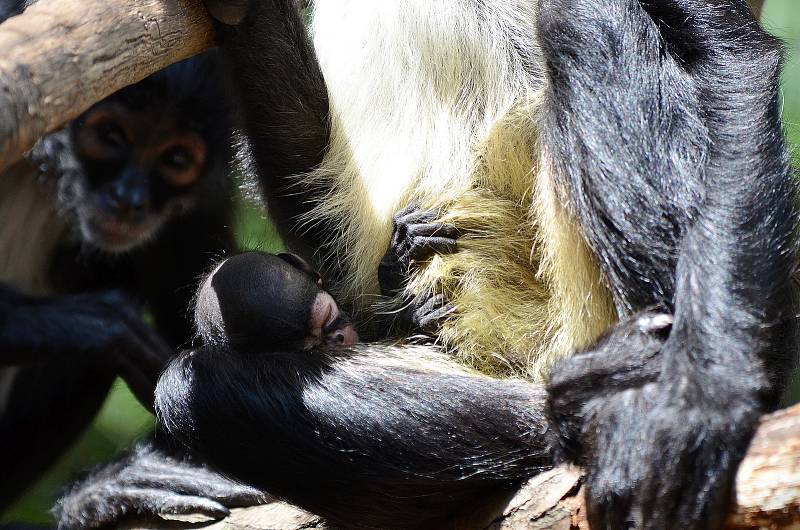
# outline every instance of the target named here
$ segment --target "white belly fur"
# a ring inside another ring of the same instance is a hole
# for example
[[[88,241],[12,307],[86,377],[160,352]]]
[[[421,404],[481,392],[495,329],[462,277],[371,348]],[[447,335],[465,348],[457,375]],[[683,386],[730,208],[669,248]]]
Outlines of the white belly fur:
[[[392,214],[410,201],[444,210],[446,219],[467,230],[459,241],[460,253],[436,258],[412,278],[410,290],[442,290],[460,311],[443,326],[439,338],[460,360],[485,372],[540,379],[553,359],[591,342],[615,317],[596,264],[568,211],[558,198],[546,160],[537,154],[537,113],[544,81],[537,70],[535,1],[515,0],[481,2],[474,0],[316,0],[313,29],[315,48],[330,92],[332,143],[320,170],[298,178],[298,186],[321,181],[319,188],[328,190],[308,219],[327,218],[340,232],[328,246],[326,259],[343,266],[348,283],[336,294],[367,314],[374,312],[378,264],[390,241]]]
[[[337,262],[343,262],[351,275],[353,291],[339,294],[351,300],[377,291],[376,268],[390,236],[392,214],[410,199],[445,204],[472,186],[484,141],[507,115],[535,97],[537,89],[518,66],[518,54],[511,44],[521,39],[509,34],[512,28],[529,33],[527,41],[532,47],[535,24],[534,1],[510,0],[485,7],[492,12],[487,24],[475,18],[473,0],[424,1],[420,0],[316,0],[313,30],[315,46],[330,94],[332,114],[332,145],[317,178],[335,180],[334,189],[310,217],[328,217],[341,226],[341,239],[330,250]],[[521,177],[531,182],[529,166]],[[504,18],[513,16],[516,26]]]

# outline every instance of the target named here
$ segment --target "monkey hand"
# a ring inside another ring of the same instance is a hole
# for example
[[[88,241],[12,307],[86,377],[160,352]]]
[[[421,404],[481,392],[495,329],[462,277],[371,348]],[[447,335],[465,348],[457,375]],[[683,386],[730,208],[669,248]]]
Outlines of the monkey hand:
[[[435,294],[428,292],[418,294],[403,310],[395,315],[395,325],[404,329],[428,333],[434,333],[438,328],[441,321],[454,312],[456,308],[453,304],[449,303],[446,297],[442,294]]]
[[[395,296],[403,290],[409,275],[416,265],[437,253],[450,253],[456,251],[458,234],[456,228],[451,224],[435,222],[440,213],[436,210],[421,210],[417,204],[411,204],[393,216],[393,231],[389,248],[380,263],[378,273],[382,294],[386,296]],[[392,328],[406,331],[434,332],[440,321],[455,310],[443,295],[429,292],[424,292],[406,300],[403,308],[393,315]]]
[[[379,265],[378,274],[381,290],[384,295],[391,296],[402,290],[410,272],[415,265],[430,258],[435,254],[453,253],[456,249],[458,233],[454,225],[435,221],[440,214],[438,210],[421,210],[419,206],[412,203],[393,216],[393,230],[389,247]]]
[[[112,367],[125,381],[136,398],[151,411],[153,407],[153,395],[159,375],[175,351],[163,340],[155,329],[143,321],[144,310],[140,303],[122,291],[111,290],[67,297],[59,303],[74,306],[73,310],[65,310],[75,318],[76,347],[94,356],[98,363],[110,363]]]
[[[548,415],[558,431],[564,456],[586,468],[587,512],[591,527],[599,529],[639,528],[658,529],[684,528],[694,530],[718,528],[724,519],[730,495],[735,468],[746,450],[760,408],[755,402],[742,397],[744,393],[724,388],[690,374],[678,375],[667,365],[673,343],[664,337],[670,330],[670,316],[649,313],[636,316],[616,327],[591,350],[557,365],[548,388]]]
[[[703,382],[682,380],[673,384],[650,383],[640,388],[623,391],[605,400],[595,400],[586,406],[583,432],[586,462],[588,519],[592,528],[603,529],[627,528],[709,530],[718,529],[724,520],[729,502],[736,468],[747,448],[758,414],[756,406],[734,396],[711,396]]]
[[[413,333],[434,334],[438,329],[441,322],[457,309],[443,294],[434,294],[427,291],[418,294],[409,300],[398,310],[384,313],[379,325],[383,326],[383,336],[390,336],[397,334],[407,335]]]
[[[182,516],[191,516],[194,521],[199,517],[207,521],[222,519],[230,513],[229,508],[264,503],[267,497],[259,490],[233,482],[203,467],[184,460],[170,457],[146,444],[142,444],[129,455],[108,466],[97,471],[73,486],[55,505],[54,512],[59,530],[74,530],[118,526],[123,519],[131,516],[159,520],[180,520]]]
[[[86,356],[99,365],[105,365],[123,377],[139,400],[145,405],[152,408],[153,393],[159,374],[174,351],[160,337],[155,329],[144,322],[142,306],[122,291],[108,291],[42,298],[24,294],[4,286],[0,291],[0,344],[4,353],[0,353],[2,360],[12,363],[30,362],[55,355],[75,355]]]
[[[552,369],[547,387],[547,415],[558,433],[561,446],[565,457],[573,460],[582,450],[580,444],[582,421],[585,405],[593,400],[601,400],[622,390],[639,387],[656,379],[660,373],[659,354],[671,328],[672,315],[651,311],[646,311],[633,316],[613,327],[590,348],[558,362]]]
[[[121,291],[108,291],[97,295],[97,301],[100,310],[106,312],[105,343],[98,344],[102,354],[111,352],[114,367],[136,397],[148,410],[153,410],[153,399],[155,387],[161,372],[175,352],[173,348],[163,340],[156,329],[144,321],[142,307]]]

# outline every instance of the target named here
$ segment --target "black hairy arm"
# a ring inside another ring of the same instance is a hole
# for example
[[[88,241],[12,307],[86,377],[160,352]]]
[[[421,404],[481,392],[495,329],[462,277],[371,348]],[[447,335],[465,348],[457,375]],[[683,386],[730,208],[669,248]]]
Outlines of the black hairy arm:
[[[323,270],[322,264],[312,260],[326,239],[329,228],[318,222],[311,226],[299,224],[298,217],[314,208],[313,191],[306,186],[301,193],[292,177],[314,169],[322,162],[330,137],[329,109],[327,89],[312,44],[296,2],[291,0],[208,0],[206,4],[212,16],[217,20],[219,43],[236,87],[244,87],[238,93],[245,127],[252,157],[249,161],[258,177],[271,217],[280,231],[281,238],[288,247],[314,263],[315,268]],[[336,272],[325,269],[326,278]]]
[[[155,521],[170,520],[182,515],[203,515],[211,520],[225,518],[233,507],[254,505],[265,500],[266,496],[256,489],[230,480],[210,470],[182,450],[165,441],[162,435],[138,444],[130,453],[110,464],[96,469],[74,484],[58,501],[53,509],[58,529],[63,530],[112,527],[127,517],[138,517]]]
[[[624,334],[554,368],[550,397],[551,412],[563,429],[565,454],[586,466],[589,519],[593,528],[718,528],[731,494],[732,480],[761,413],[768,409],[783,386],[795,335],[790,296],[790,274],[794,257],[794,195],[778,109],[778,82],[781,46],[761,29],[743,0],[641,2],[633,0],[553,0],[541,2],[540,33],[549,76],[544,142],[562,192],[571,205],[611,287],[620,317],[636,321],[640,310],[657,305],[673,315],[662,345],[647,346],[652,355],[643,360],[639,338]],[[641,376],[589,387],[579,382],[601,378],[609,352],[613,358],[629,356]]]
[[[187,218],[162,233],[163,240],[126,259],[111,259],[112,265],[96,255],[94,264],[73,256],[55,264],[70,282],[62,284],[67,293],[47,296],[30,295],[0,283],[0,366],[5,390],[0,428],[0,462],[8,479],[0,489],[0,506],[6,505],[43,472],[80,433],[96,414],[116,377],[121,377],[144,407],[152,408],[154,389],[160,373],[179,345],[187,344],[194,332],[188,310],[196,279],[207,268],[210,258],[228,248],[224,234],[214,229],[204,230],[198,223],[181,238],[179,233],[191,219]],[[221,479],[206,471],[207,481],[194,480],[198,491],[205,487],[210,497],[215,497],[214,485]],[[184,469],[176,463],[173,476],[182,476]],[[145,307],[150,310],[154,322],[145,322]],[[162,496],[174,498],[174,490],[166,489]],[[148,492],[155,497],[155,488],[147,488]]]
[[[550,467],[552,460],[550,434],[542,413],[544,393],[541,387],[522,382],[502,381],[467,373],[439,354],[419,347],[414,351],[367,343],[347,351],[249,355],[212,347],[186,353],[171,363],[158,384],[156,409],[163,428],[220,470],[349,528],[409,528],[430,527],[478,507],[499,492],[510,492],[526,478]]]
[[[0,343],[3,352],[0,356],[0,365],[29,365],[54,361],[62,364],[73,360],[78,363],[89,362],[105,367],[105,371],[122,374],[142,404],[152,406],[152,392],[159,373],[174,351],[154,329],[143,321],[143,306],[121,291],[110,290],[83,294],[41,297],[24,294],[6,285],[0,284]]]
[[[76,439],[99,410],[115,378],[121,375],[139,400],[147,407],[152,407],[153,393],[158,376],[173,352],[152,327],[144,322],[141,305],[119,290],[44,297],[27,295],[0,283],[0,377],[2,390],[0,424],[0,462],[6,478],[0,487],[0,508],[5,507],[50,466],[63,451]]]

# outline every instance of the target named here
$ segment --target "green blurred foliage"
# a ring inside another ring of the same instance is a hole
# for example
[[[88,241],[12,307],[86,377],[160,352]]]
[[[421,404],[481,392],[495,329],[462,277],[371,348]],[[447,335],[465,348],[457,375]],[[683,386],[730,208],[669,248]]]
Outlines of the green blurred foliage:
[[[94,423],[76,445],[63,457],[58,465],[2,517],[1,521],[26,521],[36,523],[49,523],[48,511],[58,491],[79,471],[108,460],[149,430],[152,425],[152,417],[135,400],[122,382],[118,381]],[[789,138],[793,148],[793,153],[797,158],[797,148],[800,144],[800,52],[800,3],[796,0],[767,0],[762,19],[767,28],[787,43],[787,59],[783,82],[784,117]],[[238,239],[242,248],[278,251],[282,248],[276,232],[265,220],[263,211],[252,205],[242,203],[236,225]],[[800,383],[794,393],[800,399]]]
[[[800,142],[800,4],[795,0],[767,0],[762,18],[763,25],[772,33],[780,37],[786,43],[786,57],[782,83],[783,99],[783,114],[788,136],[793,149],[793,154],[796,161]]]
[[[762,15],[762,23],[766,29],[783,40],[786,48],[785,62],[782,80],[782,94],[783,118],[791,149],[794,167],[798,169],[800,160],[800,3],[796,0],[766,0],[764,11]],[[793,381],[784,399],[784,405],[800,402],[800,372],[795,370]]]

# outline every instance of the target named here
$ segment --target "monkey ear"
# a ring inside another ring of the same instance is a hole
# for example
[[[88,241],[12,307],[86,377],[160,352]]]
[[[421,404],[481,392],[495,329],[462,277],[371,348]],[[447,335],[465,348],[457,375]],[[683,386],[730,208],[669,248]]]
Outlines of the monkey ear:
[[[279,253],[277,256],[285,261],[294,267],[310,276],[319,287],[323,287],[323,281],[322,276],[301,257],[292,253]]]
[[[248,0],[205,0],[206,7],[211,16],[223,24],[228,25],[238,25],[246,15],[248,4]]]

